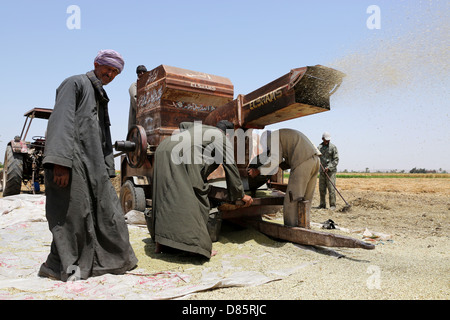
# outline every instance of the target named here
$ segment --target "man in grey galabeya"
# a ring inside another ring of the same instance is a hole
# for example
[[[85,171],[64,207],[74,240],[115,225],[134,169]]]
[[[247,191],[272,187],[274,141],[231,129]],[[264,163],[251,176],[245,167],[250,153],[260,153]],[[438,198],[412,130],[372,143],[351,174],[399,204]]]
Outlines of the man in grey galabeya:
[[[124,61],[120,54],[112,50],[101,50],[94,61],[94,70],[65,79],[57,89],[55,105],[48,123],[44,162],[46,195],[46,215],[53,238],[46,262],[41,265],[38,276],[65,281],[74,279],[83,279],[108,273],[115,274],[123,274],[137,265],[137,259],[130,244],[128,230],[117,194],[110,180],[115,174],[108,108],[109,99],[103,87],[112,81],[123,69]]]

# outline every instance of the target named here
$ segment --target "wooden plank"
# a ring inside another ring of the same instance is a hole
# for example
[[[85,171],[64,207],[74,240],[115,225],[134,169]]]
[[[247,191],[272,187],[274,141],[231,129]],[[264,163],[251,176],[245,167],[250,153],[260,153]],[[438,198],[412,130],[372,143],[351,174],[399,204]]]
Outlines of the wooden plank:
[[[297,226],[303,228],[310,229],[310,214],[311,202],[301,197],[295,200],[294,201],[292,193],[290,190],[288,195],[290,202],[297,202]]]
[[[270,187],[277,190],[284,192],[286,192],[287,188],[287,184],[283,183],[282,183],[271,181],[270,183]]]
[[[226,204],[219,208],[222,212],[222,219],[226,220],[227,219],[245,219],[251,217],[257,217],[261,218],[262,215],[269,214],[273,214],[278,212],[282,210],[283,206],[278,204],[253,205],[249,207],[233,209],[229,210],[222,210],[228,206],[234,206]]]
[[[284,225],[268,222],[261,220],[261,215],[274,212],[281,210],[285,196],[279,195],[274,197],[260,198],[254,198],[254,203],[249,207],[242,207],[242,204],[223,203],[219,208],[223,214],[222,219],[231,221],[237,224],[247,227],[252,227],[261,232],[271,237],[295,243],[306,245],[312,245],[330,247],[346,247],[353,248],[374,249],[375,246],[359,240],[326,232],[310,230],[310,212],[311,202],[303,200],[302,198],[289,200],[298,202],[298,223],[301,227],[289,227]],[[226,194],[226,189],[213,187],[210,192],[209,196],[215,199],[227,199]]]
[[[303,228],[310,229],[310,214],[311,202],[306,200],[299,200],[298,203],[298,226]]]
[[[295,243],[306,245],[310,245],[330,247],[338,247],[359,248],[373,250],[375,246],[360,240],[330,233],[297,227],[290,227],[283,225],[260,220],[249,220],[239,219],[239,221],[235,219],[235,222],[245,226],[252,227],[261,232],[271,237]]]

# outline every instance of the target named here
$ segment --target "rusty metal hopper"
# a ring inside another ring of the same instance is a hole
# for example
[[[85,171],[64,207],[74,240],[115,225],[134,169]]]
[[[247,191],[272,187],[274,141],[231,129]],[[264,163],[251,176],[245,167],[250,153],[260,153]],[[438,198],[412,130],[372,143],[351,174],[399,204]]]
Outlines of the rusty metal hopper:
[[[137,82],[137,124],[144,128],[147,136],[147,140],[150,145],[158,145],[163,139],[171,134],[175,129],[179,128],[179,124],[184,121],[203,121],[211,112],[233,100],[234,92],[233,85],[229,79],[218,76],[165,65],[161,65],[144,74]]]
[[[330,110],[330,97],[337,89],[340,85],[345,74],[339,71],[319,65],[292,69],[289,73],[246,95],[239,95],[236,99],[221,107],[213,111],[205,120],[205,124],[215,124],[218,120],[226,119],[234,123],[236,127],[261,129],[268,125],[313,114]]]
[[[205,124],[215,126],[219,120],[228,120],[234,123],[236,128],[240,127],[245,129],[256,128],[261,129],[268,125],[308,115],[330,110],[330,97],[340,85],[344,76],[342,72],[326,67],[318,65],[293,69],[283,76],[246,95],[239,95],[233,101],[234,87],[230,80],[220,76],[164,65],[160,65],[142,76],[137,83],[137,112],[136,126],[130,130],[126,139],[134,142],[134,147],[126,150],[121,147],[127,144],[118,142],[115,150],[126,152],[129,161],[135,159],[129,163],[133,169],[143,167],[147,168],[138,171],[133,170],[134,174],[145,175],[146,170],[151,168],[151,155],[161,141],[172,134],[174,130],[178,129],[181,122],[201,121]],[[246,171],[244,163],[239,170]],[[130,169],[123,165],[122,171]]]

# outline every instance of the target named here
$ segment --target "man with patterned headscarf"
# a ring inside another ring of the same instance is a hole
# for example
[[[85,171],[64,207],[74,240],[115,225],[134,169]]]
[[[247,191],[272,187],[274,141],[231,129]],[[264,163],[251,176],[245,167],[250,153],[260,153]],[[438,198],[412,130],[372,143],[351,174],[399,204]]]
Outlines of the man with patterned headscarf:
[[[57,89],[55,105],[48,123],[46,145],[44,158],[46,197],[46,215],[53,238],[49,254],[39,271],[38,276],[65,281],[69,279],[82,279],[107,273],[122,274],[136,266],[137,260],[129,241],[129,234],[119,200],[110,179],[115,175],[113,151],[111,139],[108,106],[109,99],[103,87],[109,83],[123,70],[124,60],[120,54],[112,50],[101,50],[94,61],[94,70],[65,79]]]

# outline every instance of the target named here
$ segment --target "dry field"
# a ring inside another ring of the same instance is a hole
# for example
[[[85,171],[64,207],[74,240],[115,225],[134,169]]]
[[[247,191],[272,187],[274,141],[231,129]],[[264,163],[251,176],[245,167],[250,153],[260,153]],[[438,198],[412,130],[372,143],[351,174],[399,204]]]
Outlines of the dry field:
[[[433,299],[446,300],[450,298],[450,257],[449,253],[450,201],[450,178],[338,178],[336,184],[343,197],[351,206],[351,210],[346,212],[341,211],[345,204],[337,193],[337,211],[312,209],[311,221],[318,223],[331,219],[340,227],[356,231],[342,234],[361,239],[362,235],[356,230],[368,230],[388,235],[391,239],[383,240],[375,240],[376,250],[368,250],[343,248],[322,252],[312,252],[308,250],[291,251],[292,244],[286,244],[280,247],[280,255],[290,255],[290,259],[313,262],[314,266],[305,268],[285,279],[269,283],[256,288],[229,288],[196,294],[192,299],[355,299],[411,299],[428,300]],[[312,206],[318,206],[318,190],[317,188]],[[278,257],[273,255],[272,259],[276,261]]]
[[[299,299],[314,300],[319,299],[396,300],[400,299],[417,300],[447,300],[450,296],[449,224],[450,208],[450,178],[438,178],[337,178],[337,186],[342,195],[351,204],[351,210],[346,212],[341,211],[345,204],[337,193],[337,210],[312,209],[311,222],[319,223],[331,219],[342,229],[329,231],[359,239],[363,239],[363,231],[380,233],[386,237],[371,240],[377,247],[373,250],[342,248],[317,248],[300,246],[271,239],[253,230],[236,228],[225,223],[218,241],[212,247],[219,253],[208,262],[191,261],[184,256],[153,254],[154,246],[149,238],[144,239],[134,237],[132,232],[133,245],[140,260],[140,266],[149,272],[156,272],[163,269],[190,273],[199,278],[207,272],[225,275],[231,272],[249,270],[267,274],[275,270],[292,271],[288,277],[257,286],[230,287],[204,291],[183,298],[193,300],[231,300],[235,299],[252,300],[295,300]],[[312,206],[318,206],[318,192],[316,191]]]
[[[348,228],[363,226],[395,235],[410,237],[418,237],[437,236],[448,237],[450,219],[450,178],[349,178],[337,179],[337,187],[346,201],[353,207],[348,213],[339,212],[339,206],[346,205],[337,193],[338,212],[332,214],[338,223],[345,224]],[[320,222],[320,216],[324,218],[331,213],[319,210],[314,213]],[[316,192],[315,201],[318,201],[318,192]]]
[[[139,261],[138,267],[141,272],[151,274],[168,271],[187,275],[191,281],[183,285],[195,285],[201,283],[205,278],[218,276],[226,278],[231,274],[251,272],[274,279],[256,286],[221,287],[185,295],[180,299],[195,300],[398,300],[448,300],[450,296],[450,256],[449,252],[450,196],[450,177],[429,178],[414,176],[419,178],[337,178],[337,186],[342,195],[351,205],[350,211],[341,211],[345,204],[337,193],[337,210],[312,209],[311,221],[319,224],[331,218],[341,230],[326,230],[358,239],[363,239],[363,232],[379,233],[382,237],[368,240],[375,244],[375,250],[344,248],[325,248],[301,246],[271,239],[253,230],[239,228],[227,223],[223,224],[219,240],[212,245],[217,254],[208,261],[196,259],[190,256],[173,254],[155,254],[154,245],[145,228],[130,227],[130,238]],[[311,206],[318,206],[318,194],[317,190]],[[113,183],[118,190],[117,177]],[[312,228],[320,228],[314,223]]]

